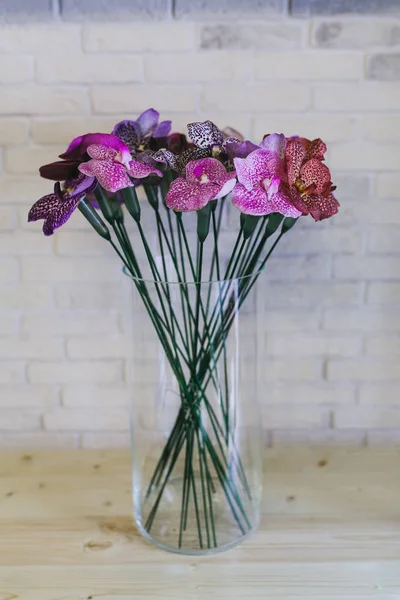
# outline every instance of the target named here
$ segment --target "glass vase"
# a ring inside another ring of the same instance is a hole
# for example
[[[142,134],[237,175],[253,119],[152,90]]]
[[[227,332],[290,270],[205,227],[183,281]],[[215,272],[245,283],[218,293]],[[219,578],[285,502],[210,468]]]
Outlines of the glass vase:
[[[262,436],[261,421],[257,403],[257,355],[258,337],[256,297],[252,295],[251,277],[194,283],[137,279],[131,277],[134,291],[131,302],[131,325],[133,329],[133,354],[130,361],[130,377],[132,388],[131,419],[134,517],[141,534],[155,545],[164,549],[185,554],[208,554],[231,548],[241,542],[259,524],[262,487]],[[169,272],[168,257],[158,257],[156,263],[162,261],[165,273]]]

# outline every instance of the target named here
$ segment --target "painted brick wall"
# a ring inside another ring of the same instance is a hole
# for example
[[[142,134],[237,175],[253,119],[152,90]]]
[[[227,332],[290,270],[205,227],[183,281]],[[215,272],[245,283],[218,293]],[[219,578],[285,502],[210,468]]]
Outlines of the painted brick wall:
[[[78,214],[54,238],[44,239],[39,224],[26,224],[27,208],[50,187],[36,176],[38,166],[55,158],[75,135],[91,130],[109,130],[121,117],[133,117],[148,106],[155,106],[180,129],[191,120],[211,118],[221,126],[231,125],[256,139],[269,130],[323,137],[329,144],[329,159],[342,208],[337,218],[316,225],[304,218],[282,245],[259,291],[263,328],[260,364],[267,375],[261,384],[264,424],[270,444],[297,442],[363,444],[400,443],[400,24],[397,1],[292,0],[292,16],[285,16],[286,2],[279,0],[236,2],[135,1],[93,2],[33,0],[0,0],[0,58],[0,447],[114,446],[128,444],[126,361],[130,341],[124,329],[120,266]],[[372,16],[360,14],[367,8]]]

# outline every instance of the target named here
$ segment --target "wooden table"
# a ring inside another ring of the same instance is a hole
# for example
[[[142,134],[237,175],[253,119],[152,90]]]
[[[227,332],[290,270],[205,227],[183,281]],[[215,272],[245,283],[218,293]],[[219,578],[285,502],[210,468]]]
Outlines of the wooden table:
[[[271,450],[266,454],[264,514],[261,530],[242,546],[226,553],[204,558],[183,557],[158,550],[141,539],[135,529],[131,516],[130,457],[127,451],[86,451],[15,453],[0,453],[0,600],[116,600],[149,599],[200,600],[204,599],[233,600],[252,599],[301,600],[400,600],[400,449],[383,451],[290,448]]]

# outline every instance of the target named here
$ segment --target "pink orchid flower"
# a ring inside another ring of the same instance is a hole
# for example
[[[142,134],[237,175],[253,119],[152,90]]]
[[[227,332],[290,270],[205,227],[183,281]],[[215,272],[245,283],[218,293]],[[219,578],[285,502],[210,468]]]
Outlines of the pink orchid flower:
[[[286,141],[283,134],[272,134],[264,138],[260,148],[253,151],[245,158],[233,158],[239,183],[234,188],[232,198],[233,204],[243,213],[256,216],[265,215],[275,212],[295,218],[303,214],[292,203],[283,190],[286,177],[285,170],[285,155]]]
[[[305,138],[294,137],[287,139],[286,153],[289,193],[292,202],[303,215],[311,214],[316,221],[328,218],[337,213],[340,205],[332,193],[336,188],[332,184],[330,170],[323,162],[326,150],[326,146],[322,140],[318,138],[312,141]]]
[[[221,162],[214,158],[202,158],[202,159],[190,161],[186,166],[186,178],[180,177],[173,181],[167,194],[165,200],[168,207],[176,211],[188,211],[199,210],[206,206],[209,201],[223,197],[231,192],[236,183],[235,172],[227,172]]]
[[[87,162],[80,163],[78,168],[80,172],[90,177],[95,177],[102,187],[110,192],[114,192],[134,185],[130,178],[139,179],[145,178],[151,174],[155,174],[161,177],[162,173],[157,169],[132,159],[132,157],[128,147],[120,140],[116,136],[112,136],[119,141],[114,143],[114,147],[107,146],[100,144],[92,144],[87,147],[86,151],[91,159]]]

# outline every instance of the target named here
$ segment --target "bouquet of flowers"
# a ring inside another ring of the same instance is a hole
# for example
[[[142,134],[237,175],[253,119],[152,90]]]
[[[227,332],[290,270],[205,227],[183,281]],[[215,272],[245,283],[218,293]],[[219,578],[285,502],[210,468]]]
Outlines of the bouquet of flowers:
[[[239,312],[276,246],[302,215],[310,215],[316,222],[330,217],[339,211],[329,169],[324,163],[326,147],[323,141],[274,133],[266,135],[258,144],[246,140],[233,129],[221,130],[210,121],[192,123],[187,126],[188,134],[171,133],[171,121],[160,121],[158,112],[149,108],[135,120],[126,120],[116,124],[112,133],[88,133],[74,139],[59,161],[41,167],[40,175],[55,181],[54,192],[38,200],[29,211],[28,221],[44,220],[43,233],[51,236],[78,208],[96,232],[112,246],[133,281],[170,374],[172,388],[179,404],[148,475],[141,473],[136,486],[137,522],[143,534],[151,540],[156,521],[162,519],[153,541],[174,550],[207,551],[234,543],[255,526],[254,508],[258,495],[246,458],[247,448],[239,436],[237,382],[240,377],[235,370],[230,341],[235,334]],[[230,201],[237,210],[237,234],[230,250],[221,247],[221,229]],[[174,524],[167,495],[179,470],[179,493],[174,495]],[[221,505],[225,516],[229,513],[229,535],[221,531]],[[147,201],[139,201],[136,189],[141,185]],[[190,228],[189,213],[195,214],[195,236]],[[129,236],[125,220],[131,216],[133,230]],[[171,539],[162,537],[168,520]],[[143,216],[145,210],[150,212],[150,224]],[[142,463],[149,458],[142,453]]]

